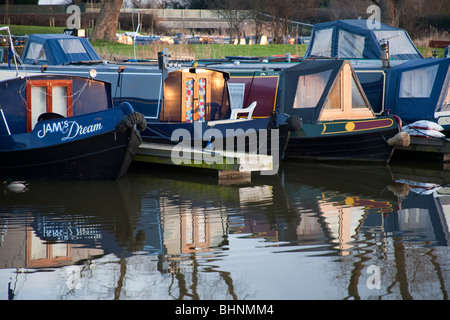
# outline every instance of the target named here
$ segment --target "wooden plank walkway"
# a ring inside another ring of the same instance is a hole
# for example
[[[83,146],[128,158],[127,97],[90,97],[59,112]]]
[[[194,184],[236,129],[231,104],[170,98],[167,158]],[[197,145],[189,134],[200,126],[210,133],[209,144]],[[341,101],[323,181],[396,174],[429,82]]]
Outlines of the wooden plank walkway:
[[[415,157],[413,152],[419,152],[432,155],[438,158],[444,162],[450,162],[450,140],[446,139],[440,139],[421,137],[417,137],[411,136],[411,141],[408,147],[395,146],[394,155],[396,151],[406,151],[411,154],[411,157]]]
[[[230,174],[255,172],[260,170],[260,172],[273,170],[274,165],[272,156],[255,154],[222,151],[216,152],[206,150],[202,150],[186,147],[181,148],[181,146],[143,142],[140,146],[134,158],[134,161],[169,165],[176,165],[194,168],[200,168],[216,170],[223,176],[225,172],[230,172]]]

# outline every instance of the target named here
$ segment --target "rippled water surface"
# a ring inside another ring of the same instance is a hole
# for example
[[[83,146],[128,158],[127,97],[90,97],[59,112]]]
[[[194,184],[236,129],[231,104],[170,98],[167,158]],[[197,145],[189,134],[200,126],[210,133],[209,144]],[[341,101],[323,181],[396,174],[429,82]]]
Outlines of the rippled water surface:
[[[149,165],[132,168],[126,176],[118,181],[29,181],[29,189],[22,193],[0,190],[0,299],[34,300],[135,299],[233,300],[362,299],[398,300],[405,299],[447,299],[450,288],[449,242],[450,192],[447,186],[450,180],[450,174],[439,165],[434,168],[410,165],[362,166],[297,163],[286,162],[277,176],[253,176],[250,181],[221,181],[213,174],[157,168]]]

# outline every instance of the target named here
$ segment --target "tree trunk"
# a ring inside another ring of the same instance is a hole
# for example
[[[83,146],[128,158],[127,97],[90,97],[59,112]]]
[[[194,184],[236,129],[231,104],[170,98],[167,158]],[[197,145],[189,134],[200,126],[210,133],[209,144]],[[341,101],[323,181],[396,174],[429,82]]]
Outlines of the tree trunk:
[[[120,11],[124,0],[101,0],[102,6],[91,37],[92,40],[103,39],[110,41],[116,41],[116,33]]]
[[[403,6],[405,2],[404,0],[393,0],[394,10],[394,21],[393,26],[398,28],[400,24],[400,17],[402,12]]]
[[[373,0],[371,1],[376,4],[380,7],[381,14],[381,18],[382,22],[395,27],[398,27],[400,22],[401,10],[403,6],[404,2],[404,0],[381,0],[377,1]]]

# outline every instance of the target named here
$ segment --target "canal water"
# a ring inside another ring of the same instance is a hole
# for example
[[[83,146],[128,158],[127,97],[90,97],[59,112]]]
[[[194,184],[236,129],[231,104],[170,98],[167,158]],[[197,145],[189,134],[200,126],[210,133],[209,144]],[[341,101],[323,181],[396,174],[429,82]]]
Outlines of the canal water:
[[[17,193],[2,188],[0,195],[0,299],[31,300],[302,300],[405,300],[447,300],[450,288],[450,188],[450,171],[445,171],[442,165],[433,166],[393,164],[388,166],[368,165],[343,165],[284,162],[277,176],[252,176],[251,181],[219,180],[214,173],[184,171],[144,165],[133,165],[129,173],[118,181],[28,181],[28,191]]]

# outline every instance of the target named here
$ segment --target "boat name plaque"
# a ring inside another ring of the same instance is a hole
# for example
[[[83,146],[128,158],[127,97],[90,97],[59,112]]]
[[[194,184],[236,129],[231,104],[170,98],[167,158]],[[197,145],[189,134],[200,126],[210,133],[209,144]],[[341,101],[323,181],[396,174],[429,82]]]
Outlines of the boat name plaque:
[[[65,121],[61,121],[52,123],[43,124],[42,129],[37,132],[37,136],[41,139],[45,137],[49,134],[55,133],[59,133],[63,135],[60,141],[70,140],[80,136],[95,132],[100,131],[103,127],[102,123],[98,123],[86,125],[82,125],[75,121],[63,120]]]

